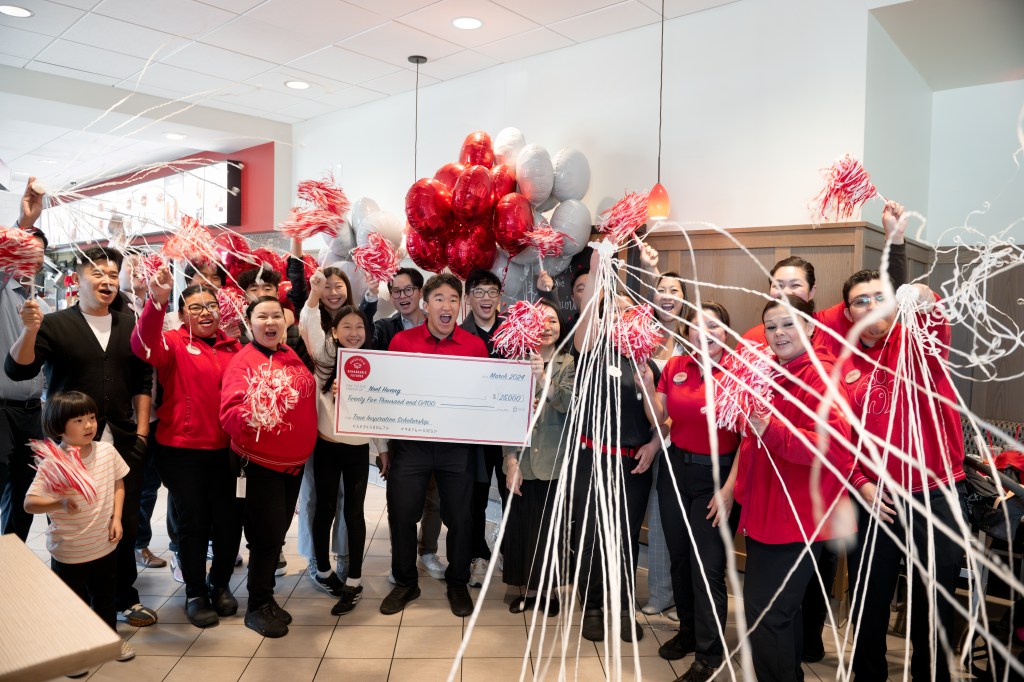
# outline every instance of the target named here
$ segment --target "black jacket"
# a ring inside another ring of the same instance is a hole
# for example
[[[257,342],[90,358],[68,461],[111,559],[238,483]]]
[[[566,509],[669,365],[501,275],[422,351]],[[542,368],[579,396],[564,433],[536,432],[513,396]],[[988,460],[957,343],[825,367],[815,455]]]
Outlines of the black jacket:
[[[373,332],[373,337],[371,348],[377,350],[388,350],[391,340],[399,333],[404,330],[401,314],[396,312],[389,317],[378,320],[374,323]]]

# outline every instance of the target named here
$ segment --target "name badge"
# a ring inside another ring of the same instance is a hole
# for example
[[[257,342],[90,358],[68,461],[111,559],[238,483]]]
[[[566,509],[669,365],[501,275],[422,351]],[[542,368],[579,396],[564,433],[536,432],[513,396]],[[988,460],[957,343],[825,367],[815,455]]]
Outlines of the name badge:
[[[673,383],[678,385],[682,384],[686,381],[687,377],[687,373],[683,372],[678,372],[673,377]]]
[[[861,371],[857,369],[852,369],[845,377],[845,383],[851,384],[855,382],[862,376]]]

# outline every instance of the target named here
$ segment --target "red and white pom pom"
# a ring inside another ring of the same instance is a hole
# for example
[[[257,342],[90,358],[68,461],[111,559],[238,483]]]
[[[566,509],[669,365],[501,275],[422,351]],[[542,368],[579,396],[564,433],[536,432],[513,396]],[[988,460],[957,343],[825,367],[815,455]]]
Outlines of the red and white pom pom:
[[[286,220],[278,225],[278,230],[293,239],[303,240],[319,233],[325,234],[332,238],[336,237],[343,224],[343,218],[332,212],[318,208],[307,209],[293,208]]]
[[[497,328],[492,338],[495,350],[507,358],[521,358],[539,352],[543,334],[547,325],[547,318],[542,305],[520,300],[507,309],[504,320]]]
[[[258,370],[250,370],[248,374],[248,386],[243,398],[242,415],[247,425],[256,430],[258,442],[261,431],[276,433],[283,429],[285,415],[296,406],[301,395],[299,388],[295,384],[298,369],[286,367],[273,369],[268,365]]]
[[[822,220],[826,217],[832,206],[837,220],[852,217],[862,204],[868,200],[879,195],[862,163],[851,155],[847,153],[828,168],[821,170],[826,180],[826,185],[818,196],[820,203],[817,214]]]
[[[0,270],[5,272],[14,277],[31,277],[36,275],[43,256],[43,248],[40,240],[21,229],[17,228],[0,227]]]
[[[563,254],[566,239],[572,241],[570,237],[556,230],[546,223],[542,223],[536,227],[529,235],[530,244],[536,248],[541,257],[559,257]]]
[[[715,407],[716,423],[718,427],[735,432],[741,431],[751,414],[762,414],[773,395],[772,387],[777,365],[763,347],[743,344],[736,351],[731,353],[721,362],[724,370],[722,377],[716,380],[715,395]],[[706,405],[701,411],[707,413]]]
[[[156,275],[158,270],[166,265],[165,260],[157,253],[151,252],[146,254],[139,259],[138,266],[140,274],[147,286]]]
[[[297,193],[300,199],[322,210],[333,214],[342,218],[348,211],[350,207],[350,202],[343,190],[335,182],[333,175],[328,175],[322,180],[304,180],[298,184]]]
[[[248,305],[245,293],[235,285],[227,285],[220,288],[217,292],[217,299],[220,316],[220,328],[224,330],[241,323],[244,317],[244,313]]]
[[[394,247],[391,243],[378,232],[368,234],[368,245],[354,248],[351,252],[352,261],[365,272],[368,280],[379,282],[390,282],[400,267],[400,262]]]
[[[657,351],[664,339],[660,326],[657,322],[652,307],[647,304],[640,304],[626,309],[618,318],[611,331],[612,340],[621,354],[630,358],[637,365],[645,364]]]
[[[648,198],[647,194],[635,192],[628,194],[613,206],[600,214],[601,218],[599,226],[599,231],[610,235],[616,244],[620,244],[627,240],[634,235],[637,229],[648,221],[647,206]]]
[[[34,467],[42,480],[44,489],[54,496],[63,496],[77,493],[81,495],[87,504],[95,501],[97,492],[94,480],[82,461],[77,447],[69,447],[66,451],[58,446],[53,440],[29,440],[35,463]]]
[[[162,255],[169,259],[181,259],[198,266],[216,263],[217,259],[215,246],[212,234],[194,218],[183,214],[181,221],[181,226],[178,231],[171,235],[164,244],[161,250]]]

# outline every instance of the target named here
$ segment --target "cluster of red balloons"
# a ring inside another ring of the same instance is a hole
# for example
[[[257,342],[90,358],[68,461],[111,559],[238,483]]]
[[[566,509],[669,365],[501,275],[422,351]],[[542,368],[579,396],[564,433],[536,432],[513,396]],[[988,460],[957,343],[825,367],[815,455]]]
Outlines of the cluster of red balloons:
[[[242,235],[226,231],[214,237],[214,248],[219,264],[228,272],[230,285],[237,285],[238,276],[243,272],[260,266],[280,273],[282,277],[279,287],[279,296],[283,299],[291,289],[291,284],[287,278],[287,259],[266,246],[252,249],[249,243]],[[308,254],[303,254],[304,272],[307,282],[318,266],[316,260]]]
[[[405,206],[409,229],[406,235],[406,249],[416,265],[428,271],[438,272],[447,267],[462,280],[475,268],[491,269],[499,246],[513,256],[530,244],[529,233],[534,227],[533,210],[525,196],[516,193],[516,172],[514,166],[500,163],[495,166],[495,154],[490,136],[485,131],[475,131],[466,137],[460,152],[459,161],[443,165],[432,178],[420,178],[407,192]]]

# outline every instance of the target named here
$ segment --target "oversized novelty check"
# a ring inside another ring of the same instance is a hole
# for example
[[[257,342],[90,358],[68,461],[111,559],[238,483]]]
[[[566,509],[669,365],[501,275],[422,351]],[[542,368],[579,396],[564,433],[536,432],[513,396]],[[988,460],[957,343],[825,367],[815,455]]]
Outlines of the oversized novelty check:
[[[346,349],[339,350],[336,409],[336,429],[338,434],[431,441],[509,445],[529,444],[529,427],[533,404],[533,376],[528,361],[490,359]]]

